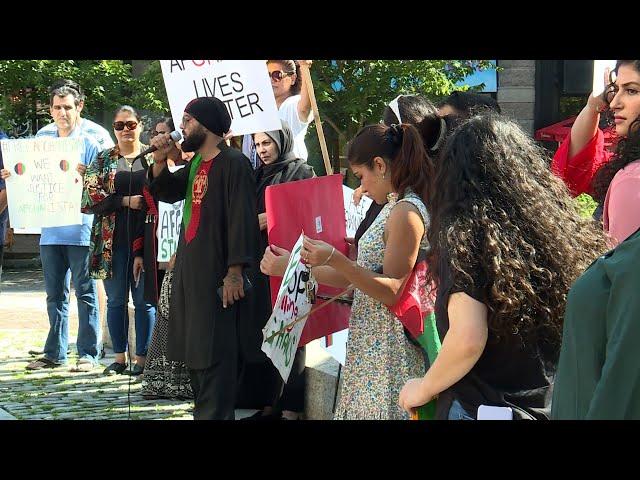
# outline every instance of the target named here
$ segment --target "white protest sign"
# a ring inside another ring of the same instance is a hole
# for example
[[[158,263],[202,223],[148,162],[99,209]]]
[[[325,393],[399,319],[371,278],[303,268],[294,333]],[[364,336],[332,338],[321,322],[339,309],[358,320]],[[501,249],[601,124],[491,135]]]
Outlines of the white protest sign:
[[[367,212],[373,201],[367,196],[363,195],[357,207],[353,201],[353,196],[354,190],[348,187],[343,185],[343,196],[346,220],[346,237],[354,237],[358,227],[365,217]]]
[[[281,129],[277,107],[265,60],[160,60],[161,67],[174,124],[178,127],[181,123],[184,109],[192,99],[202,97],[216,97],[226,105],[232,120],[231,129],[235,136],[264,131],[277,130]]]
[[[278,333],[286,326],[292,323],[297,319],[309,313],[317,291],[317,284],[309,268],[300,261],[300,256],[304,234],[301,234],[292,251],[275,304],[273,312],[263,330],[263,343],[261,349],[271,359],[273,364],[278,370],[285,383],[290,373],[297,348],[306,320],[300,321],[289,329]]]
[[[158,239],[158,247],[157,262],[168,262],[175,252],[177,248],[182,220],[184,204],[184,200],[172,204],[161,202],[158,203],[158,212],[159,216],[158,221],[157,235]]]
[[[616,64],[616,60],[594,60],[593,81],[592,95],[595,96],[601,95],[604,91],[605,86],[604,79],[604,74],[606,69],[609,68],[612,72]]]
[[[184,199],[173,204],[162,202],[158,202],[158,224],[157,231],[158,245],[157,262],[168,262],[177,249],[182,220],[184,205]],[[178,166],[167,166],[172,173],[185,167],[183,164]]]
[[[2,140],[1,145],[5,168],[12,173],[6,181],[10,222],[13,227],[31,229],[42,227],[52,227],[82,224],[81,203],[83,184],[82,179],[75,169],[80,162],[83,149],[82,139],[77,138],[62,138],[44,137],[40,138]]]

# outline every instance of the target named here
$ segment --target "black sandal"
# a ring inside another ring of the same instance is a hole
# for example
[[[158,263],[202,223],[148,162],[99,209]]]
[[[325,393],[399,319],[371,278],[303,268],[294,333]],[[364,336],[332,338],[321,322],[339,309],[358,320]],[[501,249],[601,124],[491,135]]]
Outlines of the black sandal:
[[[106,368],[103,372],[104,375],[108,375],[108,376],[112,375],[121,374],[127,369],[127,364],[117,363],[119,362],[114,362]]]

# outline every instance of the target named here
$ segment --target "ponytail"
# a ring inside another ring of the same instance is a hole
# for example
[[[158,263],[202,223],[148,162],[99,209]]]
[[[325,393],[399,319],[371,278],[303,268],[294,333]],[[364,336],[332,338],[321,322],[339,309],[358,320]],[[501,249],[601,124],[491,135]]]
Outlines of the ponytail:
[[[429,180],[433,174],[434,168],[433,162],[425,150],[423,139],[417,129],[408,123],[389,127],[387,134],[388,138],[396,147],[396,152],[391,163],[391,182],[394,189],[403,197],[406,193],[409,188],[426,202]]]

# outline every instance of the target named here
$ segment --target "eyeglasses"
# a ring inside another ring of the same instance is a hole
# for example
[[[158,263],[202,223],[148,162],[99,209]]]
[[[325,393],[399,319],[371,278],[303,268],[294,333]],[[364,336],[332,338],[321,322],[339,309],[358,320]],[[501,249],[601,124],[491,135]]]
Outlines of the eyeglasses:
[[[134,121],[125,121],[127,122],[119,121],[115,121],[117,122],[113,122],[113,126],[114,130],[119,131],[120,131],[124,130],[125,126],[126,126],[128,130],[134,130],[138,127],[138,122]]]
[[[295,74],[291,72],[286,72],[279,70],[275,70],[277,71],[274,71],[269,74],[272,80],[279,82],[280,81],[287,76],[291,76],[291,75]]]

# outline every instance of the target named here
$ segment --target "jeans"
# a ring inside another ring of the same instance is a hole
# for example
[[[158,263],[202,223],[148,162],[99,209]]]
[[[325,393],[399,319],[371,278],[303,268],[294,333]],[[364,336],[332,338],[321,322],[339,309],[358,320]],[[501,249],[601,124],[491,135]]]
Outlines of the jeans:
[[[1,292],[1,282],[2,272],[3,260],[3,256],[4,250],[3,252],[4,247],[2,243],[0,243],[0,294]],[[5,240],[1,238],[0,237],[0,242],[2,242]]]
[[[47,301],[47,306],[50,328],[44,348],[44,357],[57,363],[66,363],[67,359],[68,337],[68,307],[69,301],[68,272],[70,268],[75,289],[78,311],[79,322],[77,342],[78,356],[97,362],[100,349],[98,343],[100,328],[95,280],[91,279],[89,274],[90,254],[90,248],[82,246],[62,245],[41,245],[40,250]]]
[[[144,274],[140,275],[139,283],[136,287],[133,277],[133,255],[127,260],[128,252],[126,247],[115,246],[112,253],[112,278],[104,280],[104,284],[107,297],[107,322],[115,354],[127,352],[129,323],[128,306],[129,291],[131,292],[135,309],[135,320],[136,342],[135,354],[139,356],[146,356],[156,318],[156,310],[153,304],[144,301]]]
[[[453,400],[452,404],[449,410],[448,416],[448,420],[475,420],[474,416],[464,409],[464,408],[458,400]]]

